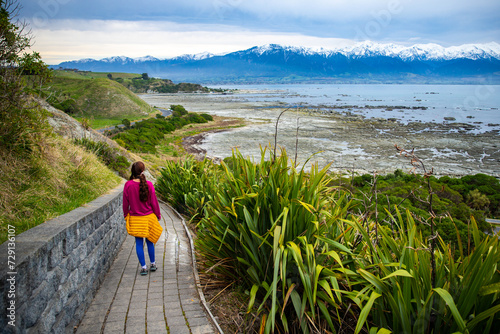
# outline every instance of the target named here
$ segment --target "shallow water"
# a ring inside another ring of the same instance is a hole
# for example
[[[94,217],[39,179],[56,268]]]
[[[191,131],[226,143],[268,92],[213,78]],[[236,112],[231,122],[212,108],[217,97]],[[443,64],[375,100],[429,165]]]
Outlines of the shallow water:
[[[397,155],[395,144],[416,152],[429,169],[434,168],[436,175],[461,175],[481,172],[500,177],[500,127],[499,106],[500,86],[369,85],[245,85],[226,87],[240,89],[233,94],[158,94],[142,95],[143,99],[155,106],[166,107],[172,104],[182,104],[188,111],[203,112],[221,116],[245,118],[249,126],[228,131],[208,134],[198,148],[205,150],[208,156],[222,158],[230,156],[234,147],[244,154],[259,159],[261,146],[274,145],[276,120],[283,109],[291,108],[280,117],[276,144],[285,148],[292,160],[296,153],[299,166],[307,161],[316,162],[322,167],[329,164],[334,171],[367,173],[376,172],[384,173],[391,172],[398,168],[409,171],[411,167],[409,160]],[[375,108],[364,106],[384,106]]]
[[[234,98],[250,102],[273,102],[293,107],[299,106],[315,108],[346,110],[372,118],[395,118],[405,124],[411,121],[432,122],[455,122],[471,124],[476,128],[472,131],[476,133],[494,130],[500,130],[500,85],[412,85],[362,84],[358,85],[336,84],[289,84],[287,85],[242,85],[224,86],[220,88],[235,89],[252,93],[233,94]]]

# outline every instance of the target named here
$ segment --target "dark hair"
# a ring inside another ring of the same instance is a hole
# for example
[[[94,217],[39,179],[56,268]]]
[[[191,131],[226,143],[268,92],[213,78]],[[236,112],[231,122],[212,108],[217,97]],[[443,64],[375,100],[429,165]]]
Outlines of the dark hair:
[[[139,161],[132,164],[130,180],[136,179],[140,179],[139,197],[140,201],[145,202],[148,200],[149,194],[149,190],[145,175],[144,174],[145,166],[143,162]]]

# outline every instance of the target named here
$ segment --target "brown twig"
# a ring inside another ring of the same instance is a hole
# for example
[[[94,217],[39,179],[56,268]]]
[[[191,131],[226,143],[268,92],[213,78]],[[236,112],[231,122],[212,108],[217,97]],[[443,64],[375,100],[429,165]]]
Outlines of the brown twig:
[[[299,128],[299,122],[300,118],[297,118],[296,136],[295,150],[295,154],[294,163],[296,167],[297,165],[298,148],[298,144],[299,140],[298,138]]]
[[[433,210],[433,193],[430,181],[430,177],[434,174],[433,168],[428,172],[423,161],[415,154],[415,150],[414,148],[410,151],[403,149],[396,144],[394,145],[399,154],[400,155],[404,155],[404,157],[411,159],[409,163],[413,166],[412,170],[415,175],[416,171],[420,167],[423,171],[423,176],[427,181],[427,185],[429,194],[429,198],[427,202],[417,198],[416,195],[414,198],[428,205],[428,210],[431,216],[431,236],[429,239],[431,243],[431,265],[432,271],[431,275],[432,285],[433,289],[435,286],[435,259],[434,255],[436,234],[435,236],[435,224],[434,222],[435,214]]]
[[[210,304],[219,297],[219,294],[220,296],[222,292],[223,292],[229,287],[236,282],[234,281],[232,282],[223,289],[216,294],[208,303]]]
[[[277,152],[277,141],[278,127],[280,118],[284,113],[290,109],[291,108],[286,108],[288,109],[283,110],[279,115],[276,121],[275,126],[274,143],[274,152],[273,161],[275,160]]]

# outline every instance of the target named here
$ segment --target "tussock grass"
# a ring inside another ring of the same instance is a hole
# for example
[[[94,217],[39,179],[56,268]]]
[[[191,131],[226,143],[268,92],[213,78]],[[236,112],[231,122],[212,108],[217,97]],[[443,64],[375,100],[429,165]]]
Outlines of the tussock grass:
[[[52,218],[72,210],[98,197],[119,184],[120,178],[103,165],[96,156],[58,136],[49,134],[43,136],[41,140],[33,146],[30,153],[21,156],[2,149],[0,151],[0,169],[3,175],[3,183],[0,195],[0,244],[7,239],[7,225],[15,226],[17,235]]]

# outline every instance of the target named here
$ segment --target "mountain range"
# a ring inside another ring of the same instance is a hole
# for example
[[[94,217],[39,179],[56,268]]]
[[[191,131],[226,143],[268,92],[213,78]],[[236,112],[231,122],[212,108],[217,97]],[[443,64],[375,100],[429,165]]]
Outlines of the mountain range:
[[[106,58],[100,60],[88,59],[64,62],[51,68],[68,68],[98,72],[114,72],[147,73],[152,77],[168,78],[174,81],[210,84],[217,83],[283,83],[306,82],[365,83],[468,83],[500,84],[500,45],[494,42],[483,44],[468,44],[459,46],[445,47],[435,44],[420,44],[409,46],[376,43],[367,41],[343,48],[329,49],[316,49],[297,46],[285,46],[274,44],[253,47],[248,49],[224,54],[215,54],[205,53],[193,55],[187,55],[166,59],[159,59],[151,56],[132,58],[122,56]]]

